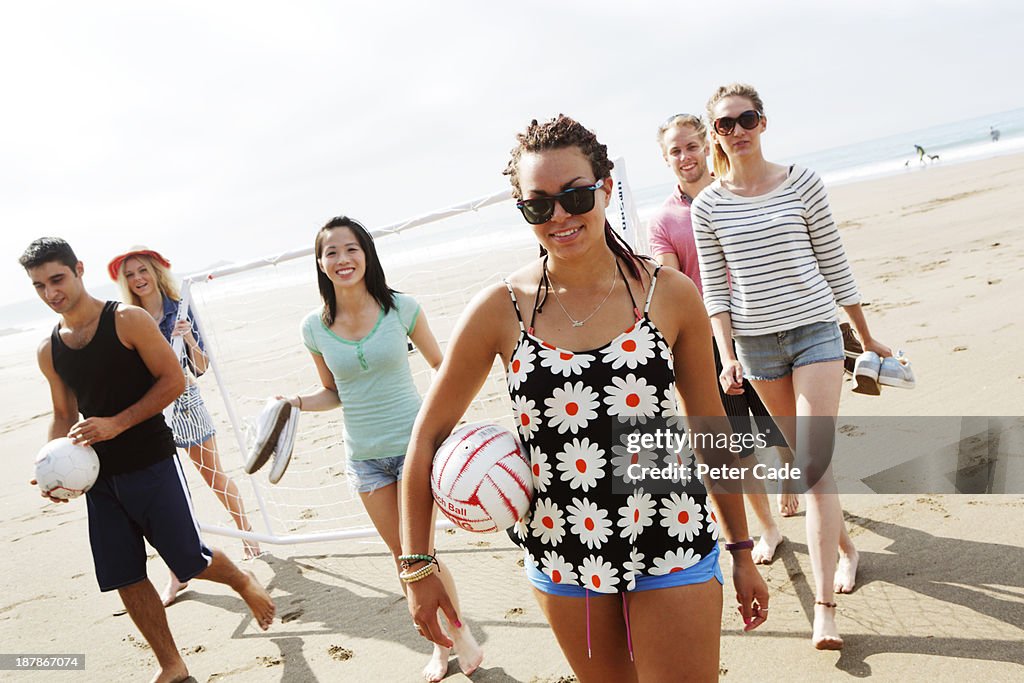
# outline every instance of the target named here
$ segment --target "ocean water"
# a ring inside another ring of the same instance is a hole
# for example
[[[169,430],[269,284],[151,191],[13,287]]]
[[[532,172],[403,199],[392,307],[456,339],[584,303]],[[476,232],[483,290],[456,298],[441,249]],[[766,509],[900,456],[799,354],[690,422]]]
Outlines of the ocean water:
[[[945,165],[1009,154],[1024,152],[1024,112],[1024,108],[984,116],[793,157],[789,161],[817,170],[829,186],[903,173],[920,172],[933,165]],[[387,267],[399,267],[415,263],[429,263],[430,258],[479,253],[521,245],[532,241],[532,233],[525,229],[517,213],[508,202],[380,239],[377,246]],[[0,306],[0,355],[16,349],[31,348],[53,323],[54,318],[37,299]],[[237,276],[223,290],[226,295],[241,290],[257,290],[273,282],[275,286],[305,278],[310,267],[306,258],[280,265],[276,278],[263,278],[258,271]],[[631,189],[641,223],[660,205],[672,188],[671,182]],[[938,155],[937,159],[920,163],[914,145],[921,145],[929,155]],[[116,291],[112,287],[94,292],[98,297],[116,298]],[[999,130],[999,141],[992,141],[991,128]]]

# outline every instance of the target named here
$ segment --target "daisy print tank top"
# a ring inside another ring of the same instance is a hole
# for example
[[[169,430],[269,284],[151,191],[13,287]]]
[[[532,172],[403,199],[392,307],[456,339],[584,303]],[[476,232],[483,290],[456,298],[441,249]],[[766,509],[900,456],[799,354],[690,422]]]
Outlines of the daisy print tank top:
[[[651,418],[679,419],[670,347],[648,315],[659,272],[655,270],[642,314],[634,303],[635,323],[603,347],[582,353],[558,348],[533,335],[533,325],[525,326],[512,286],[506,281],[520,326],[520,335],[505,374],[518,431],[529,453],[535,492],[528,514],[508,532],[512,540],[527,551],[527,559],[554,583],[576,585],[602,594],[633,590],[638,575],[664,575],[693,567],[716,548],[718,525],[703,487],[695,482],[662,495],[644,490],[643,481],[634,481],[626,475],[631,463],[663,467],[648,453],[630,454],[623,444],[613,444],[616,419],[639,425]],[[688,463],[673,453],[673,464],[693,466],[691,452]]]

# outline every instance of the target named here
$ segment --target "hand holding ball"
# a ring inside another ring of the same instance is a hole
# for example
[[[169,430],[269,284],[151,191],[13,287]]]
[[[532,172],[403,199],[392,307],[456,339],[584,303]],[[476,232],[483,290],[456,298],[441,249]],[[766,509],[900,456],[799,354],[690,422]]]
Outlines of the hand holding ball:
[[[512,526],[528,511],[533,494],[532,474],[528,457],[524,448],[514,433],[500,426],[491,424],[470,424],[455,430],[442,444],[435,455],[431,477],[432,491],[435,502],[448,519],[463,529],[474,532],[497,532]]]
[[[42,492],[49,497],[67,500],[75,498],[88,491],[96,481],[100,466],[98,457],[93,447],[76,445],[69,439],[65,437],[48,442],[38,453],[35,463],[35,479]]]

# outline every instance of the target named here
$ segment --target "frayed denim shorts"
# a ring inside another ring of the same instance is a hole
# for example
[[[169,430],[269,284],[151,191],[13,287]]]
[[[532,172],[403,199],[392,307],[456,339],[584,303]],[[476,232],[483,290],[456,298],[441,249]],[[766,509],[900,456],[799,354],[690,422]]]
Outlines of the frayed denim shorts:
[[[351,490],[356,493],[368,493],[397,482],[402,479],[405,455],[400,456],[379,458],[364,460],[349,460],[347,470]]]
[[[844,352],[842,336],[837,321],[825,321],[806,324],[792,329],[763,335],[739,336],[735,338],[737,358],[742,365],[745,379],[766,381],[779,379],[791,374],[795,368],[815,363],[844,360]]]

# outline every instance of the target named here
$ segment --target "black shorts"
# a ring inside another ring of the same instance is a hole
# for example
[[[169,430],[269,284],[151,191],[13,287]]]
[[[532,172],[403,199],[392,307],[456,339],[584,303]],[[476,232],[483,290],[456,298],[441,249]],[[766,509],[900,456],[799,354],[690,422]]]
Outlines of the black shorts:
[[[110,591],[136,583],[147,577],[145,539],[152,545],[176,577],[183,582],[195,577],[208,567],[212,559],[212,552],[202,541],[185,479],[177,456],[172,456],[142,469],[125,473],[105,476],[102,471],[93,487],[86,494],[90,540],[97,580],[101,591]]]
[[[730,395],[724,392],[719,381],[718,386],[720,396],[725,412],[729,419],[734,434],[754,434],[754,424],[758,432],[763,435],[767,446],[771,447],[788,446],[785,438],[751,384],[744,378],[742,394]],[[713,343],[716,372],[716,378],[720,377],[723,367],[717,343]],[[755,450],[751,448],[741,453],[739,457],[749,457]]]

